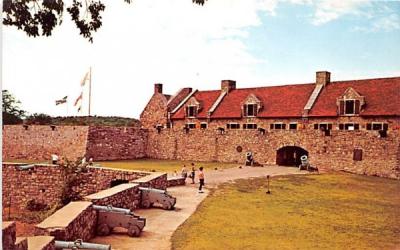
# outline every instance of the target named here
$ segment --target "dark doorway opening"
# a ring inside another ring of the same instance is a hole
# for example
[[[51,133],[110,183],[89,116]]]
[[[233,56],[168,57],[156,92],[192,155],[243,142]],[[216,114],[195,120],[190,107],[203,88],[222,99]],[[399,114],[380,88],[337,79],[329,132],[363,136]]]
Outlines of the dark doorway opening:
[[[286,146],[277,150],[276,160],[276,164],[278,165],[285,166],[299,166],[301,162],[300,158],[304,155],[308,156],[308,152],[304,149],[300,147],[294,146]]]
[[[128,183],[128,180],[116,179],[118,180],[112,180],[110,184],[110,187],[113,187],[121,184]]]

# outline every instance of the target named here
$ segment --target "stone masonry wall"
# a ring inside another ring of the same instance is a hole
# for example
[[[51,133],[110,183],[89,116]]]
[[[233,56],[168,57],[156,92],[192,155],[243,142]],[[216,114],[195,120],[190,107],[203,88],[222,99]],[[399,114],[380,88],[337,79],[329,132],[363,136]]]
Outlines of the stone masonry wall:
[[[95,236],[95,231],[97,223],[97,212],[90,206],[85,209],[86,210],[81,211],[77,217],[71,219],[72,221],[65,227],[41,227],[40,224],[35,227],[35,235],[45,235],[54,236],[55,240],[66,241],[74,241],[77,239],[81,239],[86,242]],[[45,220],[47,220],[52,217],[50,217]],[[56,216],[55,214],[51,216]]]
[[[19,170],[18,166],[27,164],[15,163],[3,163],[2,173],[3,187],[2,197],[3,201],[3,207],[9,207],[11,197],[11,206],[16,208],[25,209],[28,201],[32,199],[38,203],[45,204],[51,207],[57,204],[61,201],[62,192],[65,185],[65,173],[64,168],[56,165],[41,164],[35,166],[29,170]],[[131,182],[151,174],[147,172],[115,169],[96,167],[88,167],[85,172],[80,173],[78,177],[77,186],[73,187],[73,191],[77,192],[81,198],[82,197],[111,187],[111,182],[124,180]]]
[[[87,150],[86,155],[88,159],[92,156],[95,161],[106,160],[120,160],[141,158],[145,158],[145,151],[147,140],[147,133],[143,130],[131,127],[89,127]]]
[[[154,130],[149,130],[149,142],[147,148],[147,154],[149,158],[207,161],[232,162],[244,162],[246,152],[250,151],[254,153],[256,161],[268,164],[276,164],[277,150],[285,146],[298,146],[308,151],[311,164],[316,165],[322,169],[346,170],[352,172],[394,178],[400,178],[399,156],[400,152],[400,130],[389,130],[387,138],[379,138],[377,131],[347,131],[331,130],[332,136],[325,136],[321,130],[277,130],[267,131],[264,135],[256,130],[227,130],[222,134],[215,130],[206,130],[194,129],[186,133],[182,130],[163,129],[160,133]],[[353,149],[363,149],[362,161],[353,161]],[[238,146],[242,148],[242,152],[238,152]]]
[[[2,243],[3,249],[13,250],[15,248],[16,234],[16,223],[14,222],[8,222],[4,221],[3,223],[2,221]]]
[[[140,119],[142,127],[147,129],[150,128],[155,128],[153,127],[159,124],[162,125],[166,125],[167,121],[167,100],[165,96],[163,94],[159,93],[155,93],[151,98],[149,102],[143,111],[140,116]]]
[[[38,125],[31,126],[15,125],[5,125],[2,130],[3,134],[3,160],[12,159],[50,160],[51,154],[55,153],[60,156],[65,156],[70,160],[74,160],[85,155],[88,130],[88,126],[54,126],[54,131],[51,126],[45,125],[42,126]]]
[[[121,184],[117,186],[106,190],[104,190],[99,192],[85,197],[84,200],[91,201],[93,204],[103,206],[111,206],[120,208],[124,208],[128,209],[133,210],[139,205],[140,201],[140,196],[139,185],[135,184]]]
[[[164,173],[160,172],[162,173],[154,173],[149,175],[133,181],[133,183],[137,183],[138,184],[142,187],[150,187],[158,189],[166,190],[168,186],[167,175],[168,174]]]
[[[60,200],[64,183],[64,169],[56,165],[48,165],[44,164],[40,165],[35,165],[31,170],[19,170],[18,166],[27,164],[7,163],[3,163],[2,172],[2,184],[3,190],[2,195],[3,203],[3,207],[9,206],[11,201],[11,207],[25,208],[28,201],[32,199],[39,203],[46,204],[50,206],[57,204]]]

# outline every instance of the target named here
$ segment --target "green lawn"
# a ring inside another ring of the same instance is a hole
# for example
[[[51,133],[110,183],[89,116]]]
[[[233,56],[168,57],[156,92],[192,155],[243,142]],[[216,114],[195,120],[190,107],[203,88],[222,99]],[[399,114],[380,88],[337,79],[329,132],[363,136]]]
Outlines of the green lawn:
[[[210,169],[219,168],[217,169],[236,167],[240,164],[227,163],[207,162],[180,161],[176,160],[167,160],[145,159],[138,159],[140,160],[116,161],[111,161],[97,162],[94,164],[99,164],[102,166],[114,168],[127,169],[137,170],[150,171],[174,172],[176,170],[179,174],[184,164],[185,164],[189,172],[191,168],[191,162],[195,163],[196,170],[201,166],[206,169]]]
[[[172,238],[173,249],[400,249],[400,181],[374,177],[360,176],[348,174],[325,174],[321,175],[291,176],[271,178],[271,194],[265,194],[266,178],[260,178],[249,180],[240,180],[234,183],[224,184],[212,192],[200,205],[198,209],[174,234]]]

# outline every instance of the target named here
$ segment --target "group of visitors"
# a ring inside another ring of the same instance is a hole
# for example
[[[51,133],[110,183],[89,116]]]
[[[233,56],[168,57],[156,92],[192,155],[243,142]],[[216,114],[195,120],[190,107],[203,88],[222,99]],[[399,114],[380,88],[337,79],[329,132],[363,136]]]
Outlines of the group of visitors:
[[[186,167],[186,165],[183,165],[181,172],[181,176],[185,179],[186,182],[186,178],[190,178],[192,182],[191,183],[191,184],[195,184],[195,181],[196,171],[194,163],[191,163],[191,168],[190,173],[188,176],[188,171]],[[204,176],[203,167],[199,167],[198,180],[199,178],[199,193],[203,193],[202,187],[204,186]]]

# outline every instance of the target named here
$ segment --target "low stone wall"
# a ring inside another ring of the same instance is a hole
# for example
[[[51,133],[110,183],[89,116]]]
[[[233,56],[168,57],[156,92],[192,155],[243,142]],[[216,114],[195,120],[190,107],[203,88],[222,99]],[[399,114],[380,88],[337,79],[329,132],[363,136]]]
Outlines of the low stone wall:
[[[35,228],[35,235],[47,235],[54,236],[55,240],[68,241],[74,241],[77,239],[82,239],[83,241],[87,241],[92,238],[95,234],[96,225],[97,221],[97,212],[91,207],[92,203],[85,201],[80,201],[78,202],[71,202],[66,206],[57,211],[52,215],[39,224]]]
[[[167,178],[167,174],[165,173],[154,173],[133,181],[133,183],[137,183],[138,184],[142,187],[150,187],[158,189],[166,190],[168,186]]]
[[[186,178],[182,177],[171,177],[167,179],[168,187],[178,186],[185,185],[186,183]]]
[[[56,165],[42,164],[35,164],[32,169],[24,170],[19,170],[18,166],[27,165],[22,163],[3,163],[2,179],[3,190],[2,195],[3,203],[3,207],[11,206],[21,209],[26,209],[27,205],[30,200],[34,200],[35,203],[47,205],[49,207],[59,204],[61,200],[66,181],[66,177],[65,168]],[[85,171],[78,174],[76,184],[72,189],[80,197],[84,197],[90,194],[109,188],[117,182],[131,182],[151,174],[148,172],[96,167],[88,167]]]
[[[16,235],[16,224],[15,222],[5,221],[2,224],[2,243],[3,249],[8,249],[13,250],[15,249]]]
[[[33,200],[37,203],[45,204],[51,207],[52,206],[60,202],[60,200],[64,185],[64,169],[56,165],[40,164],[35,164],[33,168],[28,170],[19,170],[17,166],[28,165],[21,163],[3,163],[2,172],[2,186],[3,190],[2,195],[3,203],[3,207],[9,207],[11,202],[11,207],[15,207],[25,209],[28,201]]]
[[[124,208],[132,210],[136,208],[136,206],[140,203],[140,199],[139,184],[127,183],[125,184],[121,184],[116,186],[85,197],[84,196],[84,200],[89,201],[96,205],[107,206],[111,205],[111,206],[120,208]]]
[[[81,173],[79,178],[80,180],[78,185],[73,188],[73,190],[79,193],[81,197],[84,197],[91,194],[104,190],[111,187],[113,183],[118,182],[131,182],[146,176],[150,174],[149,172],[137,171],[128,170],[111,168],[99,167],[88,167],[86,173]]]

